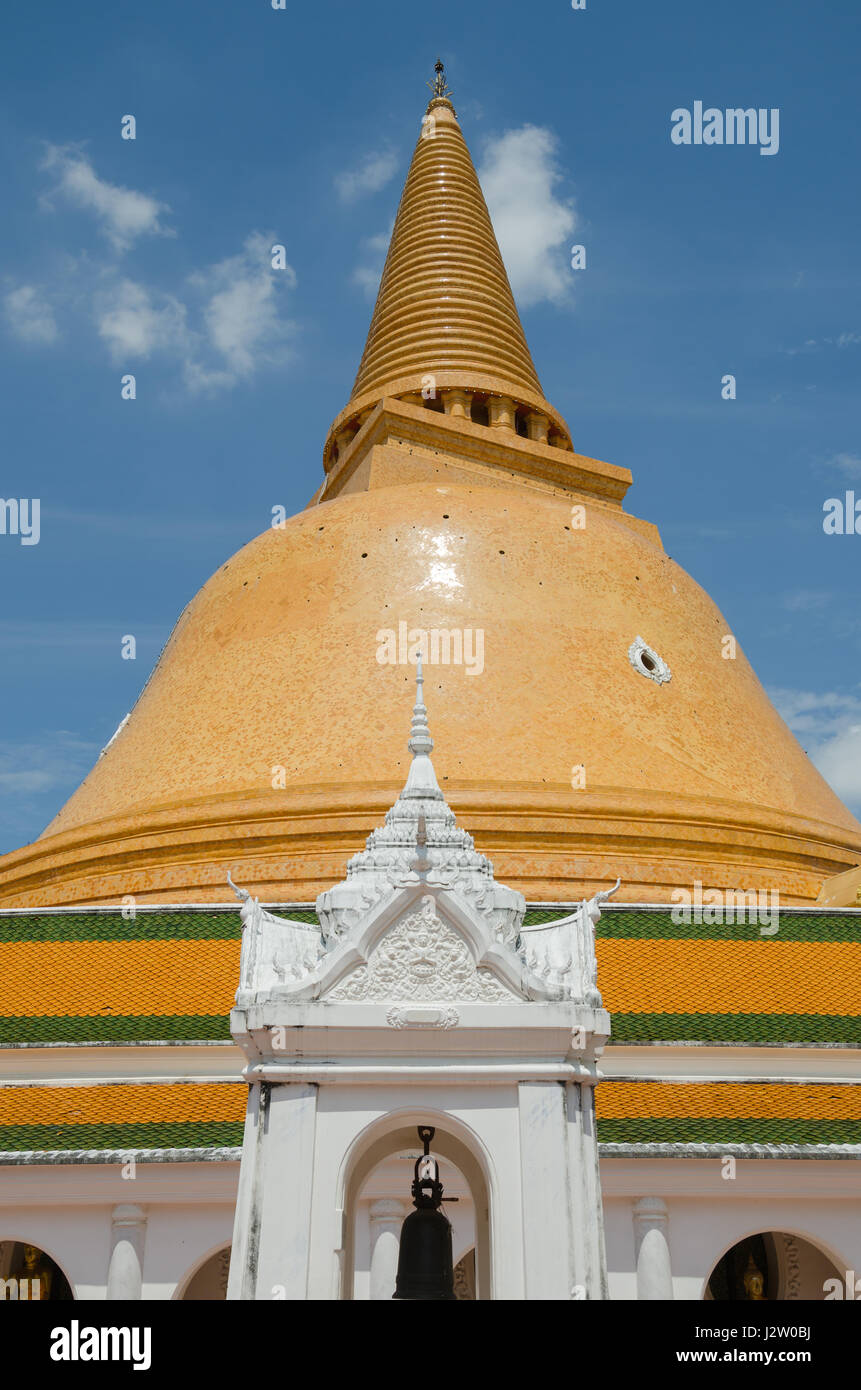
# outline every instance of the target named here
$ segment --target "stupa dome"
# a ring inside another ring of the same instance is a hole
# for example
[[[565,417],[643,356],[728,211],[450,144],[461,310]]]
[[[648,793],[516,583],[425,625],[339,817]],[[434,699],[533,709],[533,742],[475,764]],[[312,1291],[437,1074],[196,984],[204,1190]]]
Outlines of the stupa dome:
[[[471,160],[449,101],[433,100],[434,133],[418,140],[353,398],[336,419],[325,449],[326,480],[308,509],[252,541],[218,570],[184,611],[129,720],[38,842],[0,859],[0,903],[7,907],[86,903],[227,901],[227,869],[264,901],[309,902],[333,883],[399,794],[410,758],[403,738],[417,642],[425,648],[425,691],[436,743],[434,762],[446,799],[500,879],[532,901],[572,901],[621,876],[624,901],[667,901],[675,886],[778,890],[786,903],[811,902],[824,880],[861,860],[861,828],[820,776],[771,705],[740,648],[728,656],[731,627],[701,588],[665,554],[656,527],[621,510],[630,473],[574,452],[568,426],[542,396]]]

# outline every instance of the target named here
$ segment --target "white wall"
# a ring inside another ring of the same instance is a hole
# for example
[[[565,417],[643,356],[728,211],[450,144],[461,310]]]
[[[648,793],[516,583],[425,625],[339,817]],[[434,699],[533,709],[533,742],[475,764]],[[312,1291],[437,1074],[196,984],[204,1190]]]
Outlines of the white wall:
[[[738,1160],[735,1179],[722,1179],[719,1159],[605,1158],[601,1161],[611,1298],[637,1298],[632,1207],[639,1197],[663,1197],[668,1207],[668,1232],[675,1298],[701,1299],[707,1277],[723,1253],[738,1240],[757,1231],[784,1231],[810,1240],[834,1260],[839,1270],[854,1269],[861,1275],[861,1160]],[[41,1247],[62,1267],[78,1299],[104,1299],[111,1248],[111,1215],[115,1205],[133,1203],[144,1208],[147,1218],[143,1271],[143,1298],[170,1299],[203,1260],[231,1239],[238,1168],[237,1162],[205,1163],[138,1163],[135,1180],[123,1180],[118,1166],[84,1165],[0,1166],[0,1240],[18,1240]],[[382,1195],[408,1200],[409,1165],[393,1162],[374,1173],[360,1196],[360,1230],[369,1201]],[[455,1229],[455,1262],[472,1243],[473,1213],[471,1201],[447,1209]],[[357,1245],[357,1265],[363,1272],[356,1288],[356,1298],[367,1298],[368,1238]],[[468,1188],[452,1169],[446,1191],[468,1197]]]
[[[143,1262],[143,1298],[169,1300],[203,1258],[231,1239],[239,1163],[138,1163],[134,1179],[122,1179],[120,1165],[0,1165],[0,1239],[15,1239],[41,1247],[61,1266],[78,1299],[104,1299],[112,1244],[112,1214],[116,1206],[130,1203],[143,1208],[147,1218]]]
[[[661,1197],[666,1202],[674,1294],[677,1299],[700,1299],[712,1269],[727,1249],[748,1235],[765,1231],[784,1232],[802,1237],[824,1251],[841,1272],[851,1268],[861,1272],[861,1160],[738,1159],[734,1179],[723,1178],[724,1166],[719,1158],[603,1158],[601,1164],[611,1298],[637,1298],[634,1251],[633,1205],[639,1197]]]

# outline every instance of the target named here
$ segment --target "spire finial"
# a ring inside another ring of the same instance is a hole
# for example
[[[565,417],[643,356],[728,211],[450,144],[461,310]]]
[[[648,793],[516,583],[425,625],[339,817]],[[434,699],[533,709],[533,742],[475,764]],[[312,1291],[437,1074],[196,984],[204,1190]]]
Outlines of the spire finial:
[[[451,105],[450,98],[453,93],[449,90],[446,81],[443,61],[438,57],[435,64],[435,77],[433,81],[426,84],[432,92],[432,97],[428,109],[437,101],[444,101]]]
[[[426,709],[423,696],[423,680],[422,653],[419,647],[416,659],[416,702],[414,706],[410,738],[407,746],[414,756],[430,754],[433,748],[433,741],[430,735]]]

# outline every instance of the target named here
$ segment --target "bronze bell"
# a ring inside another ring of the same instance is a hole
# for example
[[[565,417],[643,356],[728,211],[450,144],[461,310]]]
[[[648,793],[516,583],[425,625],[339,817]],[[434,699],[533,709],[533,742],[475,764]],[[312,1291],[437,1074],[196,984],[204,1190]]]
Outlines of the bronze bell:
[[[451,1225],[440,1209],[443,1191],[437,1161],[429,1156],[429,1146],[435,1131],[432,1127],[420,1126],[417,1132],[424,1145],[424,1154],[416,1160],[411,1192],[415,1210],[405,1218],[401,1231],[396,1285],[393,1300],[408,1300],[455,1301]]]

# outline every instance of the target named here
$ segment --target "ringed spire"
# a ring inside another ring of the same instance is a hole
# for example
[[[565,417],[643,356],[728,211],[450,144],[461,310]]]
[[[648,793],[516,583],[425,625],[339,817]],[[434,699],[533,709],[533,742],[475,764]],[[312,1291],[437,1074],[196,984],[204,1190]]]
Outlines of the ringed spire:
[[[568,450],[572,448],[567,424],[546,400],[528,346],[482,190],[453,106],[442,60],[437,60],[428,103],[400,202],[367,339],[348,405],[333,422],[323,458],[328,468],[334,449],[355,433],[379,401],[387,395],[448,412],[445,395],[455,390],[461,399],[451,413],[489,424],[521,422],[521,433]]]

